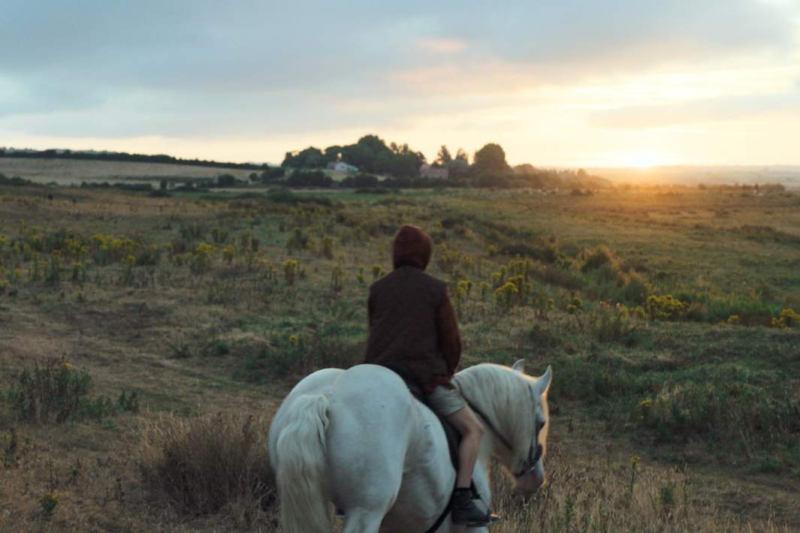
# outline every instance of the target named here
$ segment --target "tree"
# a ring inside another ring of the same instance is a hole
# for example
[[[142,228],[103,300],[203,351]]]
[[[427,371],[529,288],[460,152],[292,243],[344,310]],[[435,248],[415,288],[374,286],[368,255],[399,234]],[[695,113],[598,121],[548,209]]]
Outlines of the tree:
[[[457,153],[455,158],[455,162],[459,162],[468,165],[469,163],[468,159],[468,155],[465,150],[462,149],[464,148],[458,148]]]
[[[474,166],[477,175],[500,176],[509,174],[511,170],[506,160],[505,153],[500,145],[493,143],[489,143],[476,152],[474,158]]]
[[[449,151],[445,145],[442,145],[440,149],[434,162],[434,166],[448,166],[453,160],[453,159]]]
[[[238,185],[239,181],[235,176],[228,174],[222,174],[217,177],[216,187],[225,188],[235,187]]]
[[[281,166],[293,168],[317,168],[324,167],[327,162],[324,155],[321,150],[312,146],[299,152],[287,152],[284,160]]]

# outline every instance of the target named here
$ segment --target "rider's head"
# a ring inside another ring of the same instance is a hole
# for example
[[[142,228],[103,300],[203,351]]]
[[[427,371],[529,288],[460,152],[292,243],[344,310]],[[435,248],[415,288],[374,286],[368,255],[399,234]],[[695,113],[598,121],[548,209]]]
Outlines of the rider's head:
[[[402,266],[411,266],[425,270],[430,260],[432,249],[432,242],[429,236],[419,227],[410,225],[403,225],[395,236],[393,247],[393,266],[396,269]]]

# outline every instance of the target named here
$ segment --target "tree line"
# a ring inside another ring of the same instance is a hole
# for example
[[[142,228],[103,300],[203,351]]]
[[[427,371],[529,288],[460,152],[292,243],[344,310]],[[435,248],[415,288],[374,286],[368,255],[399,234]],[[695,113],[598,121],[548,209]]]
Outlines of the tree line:
[[[592,188],[608,186],[610,182],[598,176],[591,176],[584,169],[572,170],[540,169],[528,164],[513,166],[508,164],[504,149],[497,143],[488,143],[474,153],[471,164],[467,152],[459,148],[454,157],[447,147],[443,145],[430,165],[435,168],[448,168],[449,180],[420,179],[420,166],[428,161],[422,152],[411,150],[407,144],[399,145],[393,142],[387,145],[384,140],[373,134],[362,136],[354,145],[333,145],[323,150],[312,146],[300,151],[287,152],[281,167],[306,172],[327,167],[330,163],[343,162],[357,167],[360,173],[357,181],[361,184],[371,183],[375,173],[389,177],[380,184],[384,187],[408,187],[423,183],[432,183],[436,186],[455,187],[465,186],[507,188],[527,187],[542,188]],[[295,187],[300,182],[314,182],[324,187],[332,186],[332,182],[323,184],[318,176],[313,178],[304,174],[293,180]],[[264,172],[264,181],[273,181],[276,177],[274,172]],[[354,180],[348,177],[341,185],[353,187]]]

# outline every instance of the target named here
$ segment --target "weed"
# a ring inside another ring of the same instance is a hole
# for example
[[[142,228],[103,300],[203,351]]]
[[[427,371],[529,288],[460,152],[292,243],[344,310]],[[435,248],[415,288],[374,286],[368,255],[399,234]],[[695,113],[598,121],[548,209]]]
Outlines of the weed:
[[[217,415],[187,420],[166,416],[146,425],[143,432],[136,460],[143,483],[155,501],[169,504],[183,513],[194,516],[216,513],[237,504],[263,510],[269,509],[274,503],[274,483],[268,462],[266,441],[267,429],[266,421],[251,417]]]
[[[778,317],[772,319],[771,324],[773,327],[784,328],[796,327],[800,326],[800,315],[790,308],[783,309]]]
[[[39,500],[41,510],[44,517],[48,518],[53,515],[59,503],[59,501],[55,493],[50,492],[43,495]]]
[[[91,378],[85,370],[74,370],[73,365],[63,359],[51,359],[35,363],[33,369],[23,371],[12,385],[8,397],[12,410],[21,419],[39,422],[53,421],[61,423],[81,415],[81,411],[88,405],[91,386]]]
[[[298,260],[288,259],[283,262],[283,266],[285,281],[288,286],[293,286],[296,278],[298,274],[299,265]]]

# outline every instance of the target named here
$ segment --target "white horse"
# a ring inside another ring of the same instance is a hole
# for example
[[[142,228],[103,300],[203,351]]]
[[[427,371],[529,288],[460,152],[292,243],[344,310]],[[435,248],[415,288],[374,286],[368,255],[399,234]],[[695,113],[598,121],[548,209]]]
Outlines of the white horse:
[[[287,396],[273,420],[269,435],[270,461],[277,479],[282,527],[286,533],[331,533],[329,502],[345,512],[344,533],[428,532],[445,509],[454,489],[456,473],[452,465],[444,431],[435,415],[412,396],[404,382],[392,371],[377,365],[359,365],[348,370],[324,369],[307,376]],[[525,375],[520,360],[511,368],[494,364],[480,364],[459,372],[453,381],[481,419],[486,429],[474,475],[475,487],[488,506],[491,498],[488,469],[493,456],[516,478],[515,491],[532,492],[544,482],[543,461],[548,430],[547,392],[553,375],[550,366],[539,380]],[[435,532],[443,533],[457,530],[448,517]],[[487,531],[483,527],[469,531]]]

